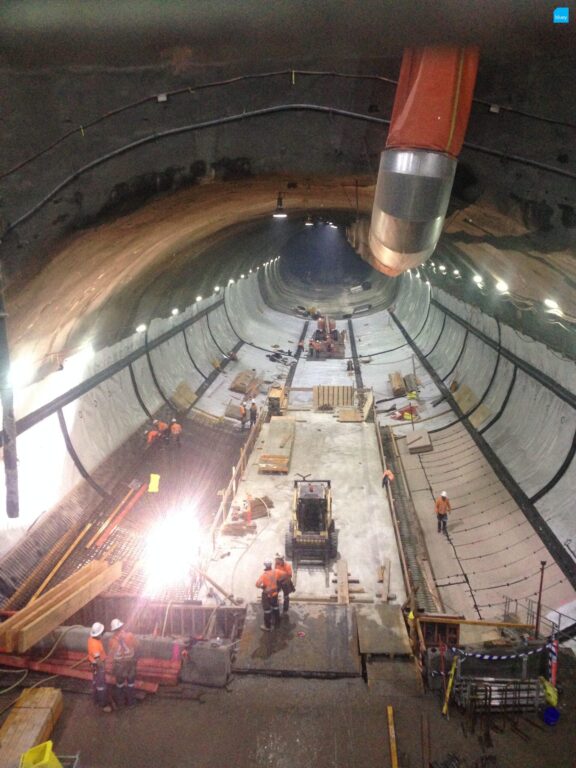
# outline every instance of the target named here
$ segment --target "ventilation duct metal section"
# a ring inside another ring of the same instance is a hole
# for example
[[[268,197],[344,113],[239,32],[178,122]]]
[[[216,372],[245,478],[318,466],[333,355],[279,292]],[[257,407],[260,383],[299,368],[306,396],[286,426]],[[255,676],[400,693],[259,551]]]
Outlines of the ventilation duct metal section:
[[[390,276],[397,276],[407,269],[421,264],[433,253],[441,233],[450,198],[457,161],[468,122],[478,63],[477,48],[431,48],[421,50],[407,49],[404,54],[386,147],[381,156],[369,238],[370,253],[365,258],[376,269]]]

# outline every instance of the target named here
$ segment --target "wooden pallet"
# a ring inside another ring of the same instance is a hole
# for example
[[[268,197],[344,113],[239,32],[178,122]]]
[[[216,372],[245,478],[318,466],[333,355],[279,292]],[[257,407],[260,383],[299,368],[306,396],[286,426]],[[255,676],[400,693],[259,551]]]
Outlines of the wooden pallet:
[[[23,691],[0,729],[0,768],[18,768],[22,754],[35,746],[48,740],[63,710],[63,697],[60,689],[45,687],[39,687]]]
[[[353,386],[327,386],[322,385],[313,387],[313,405],[314,411],[328,407],[355,406],[355,391]]]

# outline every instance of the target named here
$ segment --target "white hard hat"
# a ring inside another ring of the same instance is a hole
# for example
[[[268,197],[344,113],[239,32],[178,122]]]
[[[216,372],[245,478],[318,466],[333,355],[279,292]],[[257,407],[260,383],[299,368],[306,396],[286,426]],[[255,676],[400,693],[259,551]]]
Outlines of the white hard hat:
[[[265,569],[271,569],[272,567],[272,561],[270,560],[265,560],[263,565]]]
[[[447,497],[447,493],[446,491],[442,491],[441,494],[442,497]]]
[[[277,553],[276,552],[275,559],[284,561],[283,560],[285,559],[283,554]]]
[[[99,622],[95,622],[92,626],[90,632],[90,636],[93,637],[97,637],[103,634],[105,630],[105,628],[103,624]]]
[[[119,629],[124,626],[124,623],[120,620],[116,618],[114,619],[113,619],[110,626],[110,630],[113,632],[118,630]]]

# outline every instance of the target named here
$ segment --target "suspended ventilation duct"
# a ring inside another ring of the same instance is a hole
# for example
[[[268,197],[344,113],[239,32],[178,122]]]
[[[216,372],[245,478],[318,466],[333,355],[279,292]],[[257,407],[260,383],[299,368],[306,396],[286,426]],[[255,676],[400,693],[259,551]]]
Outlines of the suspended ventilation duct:
[[[376,269],[390,276],[395,276],[425,261],[433,252],[440,236],[449,202],[458,156],[461,149],[469,117],[478,63],[478,48],[430,48],[426,49],[405,49],[386,146],[381,156],[369,236],[370,253],[364,257]]]

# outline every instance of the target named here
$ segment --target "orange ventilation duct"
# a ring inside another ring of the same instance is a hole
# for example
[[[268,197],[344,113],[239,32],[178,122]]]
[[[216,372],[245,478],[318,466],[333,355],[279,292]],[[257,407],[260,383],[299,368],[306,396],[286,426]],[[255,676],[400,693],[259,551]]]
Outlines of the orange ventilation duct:
[[[368,259],[374,268],[391,276],[397,276],[407,269],[421,264],[433,253],[441,233],[450,197],[458,156],[461,149],[469,117],[478,64],[478,48],[444,48],[405,49],[386,147],[381,156],[369,237],[371,254]]]

